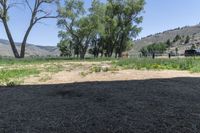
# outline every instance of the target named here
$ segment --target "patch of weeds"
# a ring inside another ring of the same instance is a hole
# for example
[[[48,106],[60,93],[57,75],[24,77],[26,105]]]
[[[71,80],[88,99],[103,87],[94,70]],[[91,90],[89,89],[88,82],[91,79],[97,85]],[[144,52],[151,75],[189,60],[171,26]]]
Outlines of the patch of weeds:
[[[83,64],[77,63],[71,63],[68,65],[70,65],[67,71],[71,71],[75,69],[77,69],[83,67]]]
[[[119,70],[116,66],[109,67],[105,66],[93,66],[88,70],[90,71],[82,72],[79,74],[83,77],[84,77],[88,75],[94,73],[107,72],[111,71],[112,72],[120,71]]]
[[[108,68],[108,71],[115,72],[121,70],[116,66],[112,66]]]
[[[109,68],[107,67],[103,67],[101,68],[103,72],[108,72],[109,70]]]
[[[47,75],[45,75],[40,79],[38,80],[41,82],[45,82],[52,79],[52,76],[45,74]]]
[[[6,83],[6,86],[9,87],[14,87],[21,84],[19,83],[21,82],[15,81],[10,81]]]
[[[41,72],[36,69],[26,69],[20,68],[22,69],[13,69],[9,70],[3,69],[5,70],[0,70],[0,84],[3,85],[11,85],[11,86],[18,82],[18,83],[22,82],[19,80],[24,77],[30,76],[31,75],[35,75],[40,73]]]
[[[86,77],[90,72],[80,72],[80,74],[82,77]]]
[[[148,70],[152,69],[157,70],[187,70],[193,72],[200,72],[200,58],[192,58],[174,59],[160,59],[142,58],[134,58],[130,59],[125,59],[111,62],[115,66],[117,66],[123,69],[136,69],[141,70],[145,69]]]
[[[98,73],[102,71],[102,67],[98,66],[93,66],[90,70],[91,73],[96,72],[94,73]]]
[[[46,72],[55,73],[59,73],[57,72],[63,71],[64,67],[61,65],[54,65],[56,64],[49,66],[46,68]]]

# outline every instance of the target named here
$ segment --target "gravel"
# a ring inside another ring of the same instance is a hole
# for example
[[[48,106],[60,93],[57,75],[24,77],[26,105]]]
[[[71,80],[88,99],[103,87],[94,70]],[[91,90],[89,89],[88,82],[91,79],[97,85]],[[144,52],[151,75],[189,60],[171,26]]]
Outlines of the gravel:
[[[173,78],[169,79],[136,80],[124,81],[96,82],[75,83],[70,84],[17,86],[13,88],[4,87],[0,87],[0,133],[95,133],[173,133],[198,133],[200,129],[200,78]]]

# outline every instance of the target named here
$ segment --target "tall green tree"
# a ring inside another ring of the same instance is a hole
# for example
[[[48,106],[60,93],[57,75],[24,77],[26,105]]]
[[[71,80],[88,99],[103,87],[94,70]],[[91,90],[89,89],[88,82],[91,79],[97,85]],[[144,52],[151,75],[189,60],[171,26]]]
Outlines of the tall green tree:
[[[186,44],[190,42],[190,36],[187,36],[185,41],[185,45]]]
[[[78,34],[77,31],[78,27],[78,23],[81,17],[85,12],[85,9],[83,7],[83,1],[79,0],[65,0],[63,6],[60,5],[59,8],[58,12],[59,14],[58,22],[57,23],[58,27],[62,29],[59,33],[59,37],[61,38],[61,41],[66,40],[71,41],[73,44],[74,50],[74,54],[76,54],[78,58],[79,54],[79,44],[81,43],[81,39]]]
[[[94,18],[85,15],[86,12],[84,8],[84,2],[81,0],[65,0],[64,7],[60,6],[59,13],[60,18],[58,20],[58,26],[64,30],[60,31],[60,36],[64,39],[70,40],[73,43],[77,56],[81,55],[80,56],[81,60],[82,59],[84,58],[92,39],[92,35],[96,27],[96,23],[92,23]]]
[[[141,29],[141,28],[137,26],[142,22],[143,18],[140,14],[143,11],[145,2],[144,0],[108,0],[110,13],[111,13],[111,18],[116,20],[112,21],[115,23],[116,23],[116,27],[114,29],[115,41],[115,47],[116,55],[117,53],[120,58],[122,56],[122,52],[126,49],[127,45],[127,42],[131,39],[137,36]]]
[[[119,27],[115,11],[115,6],[113,1],[108,1],[106,5],[105,20],[104,19],[105,23],[105,36],[104,40],[106,45],[105,46],[105,56],[111,57],[112,56],[118,40],[119,36]]]
[[[92,4],[88,11],[84,9],[84,4],[82,0],[65,0],[64,6],[60,6],[59,13],[60,17],[58,21],[58,26],[62,29],[59,34],[61,40],[65,39],[70,40],[74,46],[76,53],[83,59],[89,47],[89,53],[90,53],[97,57],[101,54],[101,56],[111,57],[115,52],[116,57],[121,57],[124,50],[130,49],[132,39],[137,36],[141,29],[138,25],[142,22],[143,18],[141,15],[145,4],[144,0],[107,0],[107,3],[101,3],[100,0],[92,0]]]
[[[89,15],[92,19],[91,23],[96,26],[96,27],[93,32],[92,39],[90,47],[90,53],[94,55],[94,57],[98,57],[101,52],[101,56],[103,56],[103,52],[105,44],[104,41],[103,37],[104,39],[105,35],[105,22],[104,24],[105,11],[106,7],[104,3],[102,3],[98,0],[93,0],[91,6],[91,8],[89,10]]]

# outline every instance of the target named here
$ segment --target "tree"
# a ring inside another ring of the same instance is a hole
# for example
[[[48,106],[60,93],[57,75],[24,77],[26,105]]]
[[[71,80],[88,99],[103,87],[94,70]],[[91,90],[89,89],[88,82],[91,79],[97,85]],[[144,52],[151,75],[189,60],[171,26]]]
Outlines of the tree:
[[[181,36],[180,35],[176,35],[173,41],[174,42],[176,42],[181,39]]]
[[[83,14],[85,13],[85,9],[83,7],[83,1],[79,0],[68,0],[70,1],[65,0],[64,2],[64,6],[58,6],[60,7],[58,11],[59,15],[58,21],[57,23],[58,27],[62,29],[59,33],[59,37],[61,37],[61,40],[67,40],[72,42],[74,50],[74,54],[78,57],[80,53],[80,45],[82,41],[79,35],[78,34],[77,30],[79,29],[78,24],[78,22]]]
[[[30,10],[31,16],[28,27],[23,38],[21,45],[21,51],[19,55],[19,53],[16,48],[16,47],[12,34],[8,25],[9,18],[8,13],[9,15],[9,10],[13,7],[15,7],[17,3],[13,1],[12,2],[8,0],[0,0],[0,20],[1,20],[3,24],[9,41],[15,58],[24,58],[25,54],[25,49],[28,37],[34,25],[35,25],[39,22],[44,19],[51,18],[55,18],[58,16],[52,16],[50,12],[44,8],[43,8],[45,5],[55,3],[59,1],[55,0],[34,0],[33,4],[28,0],[24,0],[23,2]]]
[[[66,40],[61,40],[58,44],[58,46],[61,52],[61,56],[65,56],[70,57],[72,56],[72,47],[73,47],[71,42]]]
[[[94,57],[98,57],[101,52],[101,56],[103,56],[104,45],[105,43],[104,44],[105,39],[104,41],[105,35],[105,20],[104,22],[106,8],[105,4],[102,3],[98,0],[93,0],[91,5],[91,9],[90,7],[89,11],[90,12],[89,16],[94,19],[90,19],[94,21],[90,22],[94,24],[92,25],[96,25],[96,27],[93,32],[92,39],[90,47],[90,49],[89,53],[94,55]]]
[[[178,54],[179,48],[178,50],[177,46],[175,49],[176,53],[177,56]]]
[[[65,3],[63,7],[60,7],[59,12],[58,26],[64,30],[61,31],[62,35],[64,33],[65,35],[63,39],[70,40],[78,51],[77,52],[77,56],[80,55],[80,59],[84,59],[85,55],[92,40],[94,31],[95,30],[97,26],[94,19],[96,18],[89,16],[84,16],[84,15],[86,12],[83,6],[84,4],[84,2],[80,0],[65,0]]]
[[[146,57],[147,56],[149,52],[148,53],[147,47],[144,47],[139,51],[143,54],[141,55]]]
[[[169,38],[166,43],[167,45],[167,47],[171,47],[171,42]]]
[[[192,44],[191,49],[191,50],[195,50],[196,48],[195,44]]]
[[[143,18],[140,14],[144,7],[145,1],[143,0],[126,0],[122,1],[116,0],[108,0],[108,7],[107,9],[110,15],[106,15],[108,16],[108,21],[110,18],[112,26],[113,25],[115,25],[113,29],[114,33],[112,33],[114,36],[114,42],[116,55],[117,53],[119,58],[120,57],[122,56],[122,52],[126,49],[127,43],[131,38],[136,37],[141,30],[141,28],[137,26],[142,22]]]
[[[94,55],[94,57],[98,57],[101,53],[101,56],[111,57],[114,52],[116,57],[121,57],[123,52],[130,49],[132,43],[132,39],[137,36],[141,29],[138,25],[141,23],[143,18],[140,14],[143,10],[145,4],[144,0],[122,0],[124,1],[116,0],[108,0],[105,4],[100,2],[100,0],[92,0],[92,4],[90,9],[85,11],[83,4],[84,4],[82,0],[65,0],[64,6],[60,6],[59,13],[58,26],[62,29],[59,34],[61,33],[61,39],[70,40],[77,50],[77,58],[80,54],[80,58],[84,58],[87,51],[89,48],[89,53]]]
[[[142,56],[145,56],[149,54],[153,54],[157,53],[162,54],[167,50],[167,45],[164,43],[159,43],[157,44],[155,43],[148,46],[144,47],[139,51],[144,55]]]
[[[186,44],[190,42],[190,36],[187,36],[185,41],[185,45]]]

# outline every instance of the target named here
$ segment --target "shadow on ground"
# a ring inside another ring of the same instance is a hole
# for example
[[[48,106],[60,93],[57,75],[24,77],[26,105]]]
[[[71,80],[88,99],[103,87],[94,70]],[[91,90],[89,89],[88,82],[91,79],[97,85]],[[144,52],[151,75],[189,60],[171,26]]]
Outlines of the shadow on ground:
[[[200,130],[200,78],[175,78],[171,79],[163,79],[124,81],[100,82],[92,82],[68,84],[47,85],[33,86],[20,86],[12,88],[0,87],[0,132],[3,133],[130,133],[194,133],[198,133]]]

